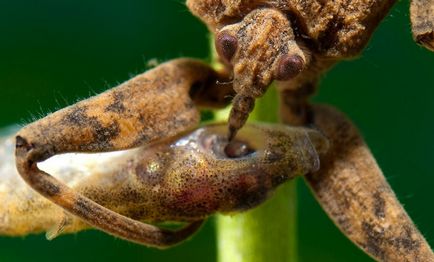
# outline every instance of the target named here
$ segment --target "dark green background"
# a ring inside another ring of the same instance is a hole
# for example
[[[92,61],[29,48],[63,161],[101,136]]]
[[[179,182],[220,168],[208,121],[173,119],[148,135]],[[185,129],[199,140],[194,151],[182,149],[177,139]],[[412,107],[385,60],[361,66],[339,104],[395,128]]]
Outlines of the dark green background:
[[[115,85],[144,70],[149,59],[156,58],[163,60],[184,56],[206,58],[208,53],[207,29],[190,14],[182,1],[166,0],[106,1],[53,1],[9,1],[1,0],[0,8],[0,127],[15,123],[25,123],[40,116]],[[324,78],[317,100],[335,105],[348,114],[360,128],[392,186],[410,214],[429,241],[434,244],[434,212],[433,208],[434,192],[432,188],[434,184],[434,55],[412,43],[410,32],[407,1],[401,1],[394,9],[376,33],[372,41],[359,60],[342,63]],[[213,219],[190,242],[166,251],[153,250],[112,238],[98,232],[89,232],[61,237],[51,242],[45,241],[44,236],[32,236],[25,238],[0,238],[0,261],[111,261],[214,261],[216,256]],[[332,224],[309,193],[303,182],[299,180],[299,241],[301,261],[371,261],[349,242]]]

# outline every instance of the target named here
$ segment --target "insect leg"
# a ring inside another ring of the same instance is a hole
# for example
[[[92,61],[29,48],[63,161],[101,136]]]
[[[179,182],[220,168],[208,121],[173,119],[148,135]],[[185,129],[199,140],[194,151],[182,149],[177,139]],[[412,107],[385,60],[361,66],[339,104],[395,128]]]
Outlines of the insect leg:
[[[310,78],[308,70],[289,86],[281,86],[281,118],[284,123],[299,125],[316,125],[330,141],[332,146],[329,152],[321,158],[321,167],[319,171],[306,176],[306,180],[320,204],[330,217],[349,239],[373,257],[382,261],[434,261],[434,257],[429,246],[426,241],[417,229],[400,204],[357,130],[343,115],[330,108],[308,105],[308,96],[314,91],[316,82],[314,77]],[[313,63],[321,61],[313,60]]]
[[[280,93],[280,117],[283,123],[295,126],[304,126],[310,123],[312,116],[308,99],[315,93],[320,78],[323,73],[331,68],[337,61],[330,59],[322,59],[312,55],[310,62],[302,73],[292,80],[284,82],[277,82],[277,86]]]
[[[215,83],[217,73],[203,63],[188,59],[180,59],[163,64],[156,68],[136,77],[109,91],[61,110],[23,128],[16,136],[16,166],[21,176],[32,188],[69,212],[79,217],[89,224],[116,236],[147,245],[161,247],[172,245],[186,238],[199,228],[201,222],[194,222],[185,228],[175,232],[165,230],[133,220],[104,208],[93,201],[73,191],[50,175],[38,169],[37,163],[47,159],[54,155],[69,152],[101,152],[127,149],[167,138],[189,130],[199,123],[199,112],[189,95],[193,86],[199,83]]]
[[[432,51],[434,51],[434,0],[412,0],[410,7],[410,15],[412,27],[413,37],[415,41],[419,44]]]
[[[322,106],[313,106],[314,123],[330,140],[331,147],[328,153],[321,158],[321,167],[319,171],[306,176],[307,181],[320,204],[334,222],[347,237],[376,260],[383,261],[434,261],[434,255],[429,245],[414,224],[397,199],[372,155],[369,149],[352,123],[341,113],[330,107]]]
[[[124,239],[149,246],[160,247],[165,247],[173,245],[184,240],[193,234],[200,226],[203,221],[194,222],[179,231],[172,231],[166,230],[131,219],[109,210],[89,199],[81,195],[76,193],[68,187],[53,177],[37,168],[36,164],[22,158],[17,164],[20,172],[25,180],[37,191],[69,212],[77,216],[91,225],[103,230],[108,233]],[[17,151],[17,156],[25,152],[27,145],[21,144]]]
[[[42,119],[23,128],[17,135],[28,141],[34,148],[31,153],[33,160],[40,161],[56,154],[70,152],[98,152],[120,150],[139,146],[177,135],[195,127],[199,121],[199,112],[190,96],[190,92],[203,99],[197,87],[205,88],[207,83],[215,83],[217,75],[213,70],[206,65],[198,61],[187,59],[179,59],[161,65],[124,83],[117,87],[99,95],[88,99],[54,113]]]
[[[306,83],[301,87],[294,90],[290,89],[282,91],[281,96],[281,104],[285,105],[280,107],[280,114],[282,119],[285,123],[289,123],[296,126],[302,126],[309,122],[309,118],[311,118],[311,114],[310,109],[308,102],[310,95],[314,92],[316,85],[316,81]]]

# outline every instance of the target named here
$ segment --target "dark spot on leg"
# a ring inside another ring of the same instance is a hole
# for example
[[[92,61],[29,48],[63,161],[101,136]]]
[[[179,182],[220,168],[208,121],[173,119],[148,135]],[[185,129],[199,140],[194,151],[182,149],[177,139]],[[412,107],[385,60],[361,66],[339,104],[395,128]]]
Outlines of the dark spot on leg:
[[[384,199],[379,191],[378,191],[373,194],[374,212],[375,216],[378,218],[385,218],[385,207],[386,203]]]
[[[27,176],[26,180],[36,191],[41,193],[42,194],[47,197],[52,197],[59,196],[62,192],[61,188],[54,182],[53,183],[54,178],[48,174],[44,172],[38,172],[38,174],[34,174]]]
[[[419,240],[415,239],[413,239],[413,235],[414,231],[413,227],[410,225],[402,225],[402,232],[400,236],[401,237],[394,238],[389,240],[390,243],[397,248],[404,248],[407,252],[414,251],[420,248],[421,244]]]
[[[81,197],[78,197],[72,207],[73,210],[82,216],[87,217],[87,218],[91,216],[89,215],[94,213],[92,210],[91,206],[89,205],[89,201]]]
[[[384,242],[384,232],[383,230],[379,231],[375,230],[374,226],[368,222],[364,221],[362,224],[362,229],[365,235],[366,242],[363,245],[367,252],[371,254],[375,257],[379,258],[384,261],[385,255],[385,251],[384,251],[382,246]]]
[[[20,136],[17,136],[16,139],[16,148],[25,149],[26,151],[30,151],[33,148],[32,145],[29,144],[26,139]]]
[[[87,124],[85,124],[88,120],[89,119],[86,112],[88,107],[82,106],[83,107],[75,106],[70,110],[72,111],[63,118],[63,122],[67,125],[74,125],[83,126]]]
[[[113,92],[112,96],[113,98],[113,102],[105,108],[105,111],[108,112],[112,112],[120,114],[124,113],[126,110],[125,106],[123,104],[125,97],[122,92]]]
[[[91,144],[96,144],[97,146],[108,147],[111,145],[112,140],[119,136],[120,130],[119,124],[116,122],[114,122],[110,125],[106,127],[102,126],[99,121],[95,120],[91,122],[93,126],[92,130],[94,131],[94,137],[96,141]]]
[[[72,109],[72,111],[64,117],[63,121],[66,126],[71,125],[82,128],[89,128],[93,133],[93,140],[87,143],[80,144],[80,150],[87,151],[87,150],[94,151],[98,151],[98,149],[106,149],[112,146],[111,142],[120,135],[120,127],[118,122],[114,121],[106,126],[103,126],[101,122],[95,116],[89,117],[87,114],[87,107],[77,107]]]
[[[37,185],[43,192],[46,196],[51,197],[57,196],[61,194],[61,189],[56,185],[48,181],[42,180],[44,181],[40,181],[38,185]]]
[[[29,167],[34,163],[43,161],[53,156],[56,152],[54,145],[49,144],[41,145],[30,143],[24,138],[20,136],[16,136],[16,156],[21,158],[25,158]]]

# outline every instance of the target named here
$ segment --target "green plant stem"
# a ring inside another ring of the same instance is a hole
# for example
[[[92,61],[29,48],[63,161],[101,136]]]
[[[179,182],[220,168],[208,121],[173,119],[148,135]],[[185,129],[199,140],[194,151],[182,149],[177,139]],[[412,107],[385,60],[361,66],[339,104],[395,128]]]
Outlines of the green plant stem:
[[[225,216],[219,215],[217,218],[217,224],[218,262],[251,262],[274,261],[282,261],[293,262],[297,261],[297,247],[296,238],[297,234],[296,229],[297,205],[296,182],[292,181],[280,187],[272,198],[256,209],[243,213],[230,216]],[[249,121],[278,122],[277,112],[278,100],[275,88],[270,88],[265,96],[257,101],[254,112],[250,116]]]

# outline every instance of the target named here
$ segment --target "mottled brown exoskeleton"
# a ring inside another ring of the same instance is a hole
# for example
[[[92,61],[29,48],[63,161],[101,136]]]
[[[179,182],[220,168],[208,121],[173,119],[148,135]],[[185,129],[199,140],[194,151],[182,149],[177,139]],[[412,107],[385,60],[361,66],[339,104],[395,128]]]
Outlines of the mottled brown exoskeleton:
[[[90,225],[122,238],[149,246],[164,247],[178,243],[196,231],[206,217],[216,212],[233,212],[251,208],[262,202],[278,185],[295,176],[309,173],[319,168],[318,152],[324,152],[327,144],[326,139],[316,131],[300,128],[259,127],[248,129],[229,145],[222,129],[211,127],[183,136],[187,132],[193,131],[199,123],[199,112],[190,96],[201,96],[201,102],[218,103],[221,99],[214,99],[215,92],[201,94],[201,90],[197,89],[196,82],[215,83],[214,72],[201,62],[188,59],[179,59],[167,63],[134,78],[112,90],[59,111],[21,129],[16,136],[16,163],[18,172],[33,189]],[[107,190],[97,190],[96,186],[72,189],[49,174],[39,169],[37,164],[55,155],[70,152],[103,152],[130,149],[145,146],[142,151],[133,153],[134,157],[124,159],[125,165],[120,165],[111,177],[112,181],[126,174],[134,176]],[[141,222],[145,220],[155,222],[169,221],[188,222],[188,226],[177,231],[171,231]],[[64,229],[66,222],[60,222],[59,233]],[[119,211],[122,215],[107,208]],[[214,83],[207,87],[213,89]],[[58,235],[55,228],[53,235]]]
[[[229,121],[229,139],[233,138],[238,130],[243,126],[254,106],[255,99],[263,95],[272,81],[276,80],[281,94],[281,117],[285,123],[304,125],[308,120],[309,111],[306,100],[315,90],[320,76],[338,62],[358,56],[366,45],[375,29],[396,1],[392,0],[345,0],[329,1],[311,0],[307,1],[287,0],[187,0],[188,8],[204,22],[215,36],[215,47],[233,82],[233,87],[236,93]],[[411,6],[411,17],[414,37],[417,42],[432,50],[434,40],[434,0],[413,0]]]
[[[400,205],[355,127],[343,115],[328,107],[308,105],[308,98],[314,91],[321,75],[339,61],[357,56],[366,45],[372,33],[394,3],[394,0],[306,1],[284,0],[188,0],[187,4],[191,11],[206,23],[215,37],[215,46],[224,67],[218,71],[198,61],[187,59],[174,60],[136,77],[109,91],[61,110],[23,128],[16,136],[16,164],[19,173],[31,187],[53,202],[90,225],[122,238],[152,246],[166,246],[178,243],[196,231],[203,219],[215,212],[229,212],[251,207],[260,202],[279,184],[297,174],[307,174],[306,178],[320,203],[339,228],[356,244],[374,258],[383,261],[434,261],[434,256],[429,246]],[[128,158],[122,174],[135,174],[134,179],[143,179],[137,184],[129,184],[133,188],[141,188],[147,193],[114,205],[110,194],[101,197],[102,190],[97,192],[83,188],[73,190],[38,168],[37,164],[57,154],[72,152],[102,152],[131,149],[144,146],[143,151]],[[314,130],[294,129],[290,133],[280,132],[280,128],[274,127],[266,131],[243,135],[248,129],[242,128],[254,106],[255,99],[263,95],[271,83],[276,80],[281,97],[281,117],[284,124],[316,126],[331,143],[327,151],[326,140]],[[221,107],[226,105],[230,96],[234,96],[232,110],[229,117],[229,132],[225,138],[221,131],[214,130],[205,136],[197,136],[193,131],[199,123],[199,107]],[[432,1],[412,1],[412,18],[414,35],[417,42],[432,49],[433,36]],[[190,223],[186,227],[177,231],[171,231],[140,222],[147,219],[153,221],[177,220]],[[190,173],[164,168],[173,163],[189,169]],[[179,141],[186,141],[185,134],[195,147],[184,147]],[[265,143],[254,145],[256,135],[263,135]],[[196,161],[198,156],[212,156],[213,161]],[[168,204],[160,209],[155,203],[165,198]],[[68,223],[60,222],[59,230]],[[181,153],[174,153],[177,144]],[[319,158],[322,167],[317,171]],[[204,151],[196,151],[199,144]]]
[[[255,99],[263,95],[272,81],[276,81],[280,96],[280,116],[283,123],[295,125],[308,125],[314,123],[315,113],[307,99],[314,93],[321,75],[338,62],[358,56],[366,45],[375,29],[394,4],[396,0],[340,0],[336,1],[256,0],[188,0],[187,4],[191,11],[204,22],[215,36],[215,48],[231,79],[236,93],[229,119],[229,139],[234,138],[238,130],[243,126],[254,106]],[[390,232],[392,224],[398,224],[393,215],[384,214],[385,207],[396,206],[396,204],[387,204],[384,195],[393,198],[391,191],[384,186],[384,179],[375,164],[367,166],[377,175],[370,180],[365,164],[359,163],[361,168],[356,171],[365,176],[359,177],[348,168],[341,166],[334,166],[323,174],[324,166],[320,171],[322,176],[308,175],[307,180],[325,210],[343,232],[366,252],[376,259],[388,261],[403,260],[434,261],[431,250],[414,239],[407,226],[395,226],[391,237],[385,239],[386,232]],[[411,18],[414,41],[433,51],[434,35],[434,0],[413,0],[411,4]],[[347,148],[343,148],[347,155],[342,158],[347,165],[353,161]],[[401,240],[404,235],[411,236],[411,245],[405,245]],[[327,166],[334,161],[327,159],[321,162]],[[336,146],[346,140],[346,135],[339,139]],[[368,155],[357,155],[359,161]],[[420,247],[425,255],[417,255]],[[360,180],[367,182],[360,187]],[[401,224],[410,224],[402,219]],[[334,155],[332,148],[328,155]],[[330,132],[329,138],[336,135]],[[424,244],[423,237],[418,237]],[[336,162],[340,157],[334,156]],[[337,180],[341,176],[346,179]]]

